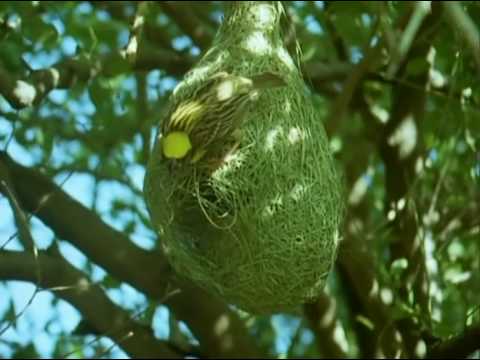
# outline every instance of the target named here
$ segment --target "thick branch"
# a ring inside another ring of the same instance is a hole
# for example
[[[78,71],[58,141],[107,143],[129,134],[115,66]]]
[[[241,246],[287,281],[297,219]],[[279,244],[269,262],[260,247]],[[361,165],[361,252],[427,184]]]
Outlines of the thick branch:
[[[401,299],[407,303],[410,289],[413,289],[416,304],[428,320],[429,314],[429,283],[423,247],[419,245],[420,237],[414,201],[409,195],[415,173],[415,164],[419,155],[423,152],[421,138],[417,133],[426,110],[426,94],[423,90],[417,90],[403,84],[399,84],[392,90],[392,106],[389,120],[382,132],[379,142],[379,152],[385,166],[385,214],[389,221],[389,228],[391,232],[391,261],[398,259],[407,259],[408,267],[402,275],[399,293]],[[429,70],[427,58],[431,42],[432,34],[428,42],[421,39],[431,33],[436,27],[441,18],[439,6],[432,3],[432,12],[426,16],[408,51],[400,68],[399,75],[406,79],[407,83],[417,84],[420,89],[427,83],[429,76]],[[406,318],[396,322],[396,327],[400,330],[407,355],[414,356],[415,348],[421,337],[418,326],[407,316]],[[417,61],[422,58],[426,65],[423,71],[415,73],[407,72],[409,61]]]
[[[356,310],[355,316],[357,317],[361,315],[369,320],[374,327],[370,328],[362,324],[358,324],[358,333],[360,338],[361,344],[362,357],[373,358],[380,356],[393,357],[404,351],[401,344],[395,336],[395,330],[391,325],[393,322],[389,305],[382,301],[381,294],[382,289],[376,276],[376,264],[367,243],[364,239],[360,239],[349,236],[344,241],[340,250],[339,257],[339,263],[341,271],[346,283],[344,287],[348,289],[350,293],[348,297],[352,309]]]
[[[151,21],[147,18],[144,27],[144,33],[145,39],[157,47],[173,51],[172,43],[172,39],[169,34],[167,26],[156,24]],[[127,23],[131,22],[131,16],[128,16],[123,6],[119,6],[118,2],[114,1],[90,1],[90,4],[97,9],[102,9],[106,11],[114,18],[120,21]],[[196,6],[202,10],[205,6]],[[150,14],[153,18],[156,14]]]
[[[306,316],[309,321],[310,325],[316,336],[317,346],[322,355],[326,358],[346,358],[348,354],[345,353],[335,338],[335,330],[337,326],[337,320],[336,303],[334,299],[323,293],[319,298],[316,303],[304,305],[304,311]]]
[[[428,314],[428,282],[423,251],[423,247],[418,245],[418,226],[415,211],[409,193],[415,173],[415,164],[418,157],[423,151],[420,141],[421,137],[417,135],[418,130],[426,109],[426,93],[422,90],[429,78],[429,67],[425,66],[424,71],[413,74],[407,72],[407,66],[409,62],[421,59],[428,65],[427,58],[431,42],[419,40],[437,26],[440,17],[438,5],[432,5],[432,13],[427,16],[411,45],[400,70],[400,74],[405,78],[407,83],[413,83],[418,85],[418,90],[401,83],[392,89],[392,107],[389,120],[382,133],[379,143],[379,152],[385,165],[386,191],[385,212],[391,216],[389,225],[392,231],[392,260],[404,258],[408,261],[408,268],[403,277],[402,297],[407,300],[409,285],[413,285],[417,303],[425,314]]]
[[[119,68],[126,72],[134,70],[141,71],[146,71],[161,68],[173,75],[183,75],[192,65],[192,59],[185,56],[180,56],[171,51],[152,47],[145,44],[139,48],[135,63],[131,66],[120,54],[112,54],[102,58],[81,58],[77,57],[64,60],[49,68],[33,71],[26,79],[17,79],[0,66],[0,92],[13,108],[20,109],[40,103],[49,92],[54,89],[69,89],[79,82],[84,83],[98,76],[110,76],[118,74]],[[112,67],[112,64],[119,64],[120,66]],[[112,68],[115,68],[116,73],[112,73]]]
[[[106,295],[100,286],[92,284],[85,275],[61,258],[50,256],[41,251],[36,260],[30,253],[9,251],[0,251],[0,279],[5,280],[15,280],[32,282],[45,289],[53,289],[57,295],[73,305],[79,311],[92,327],[100,333],[111,338],[133,358],[177,358],[182,357],[170,349],[167,342],[156,339],[151,329],[134,321],[128,313],[114,304]],[[37,266],[39,266],[42,273],[42,277],[38,285]]]
[[[189,5],[181,4],[184,2],[174,2],[176,3],[162,1],[158,3],[164,12],[178,25],[180,29],[188,35],[193,41],[196,44],[202,49],[207,49],[207,47],[211,45],[213,38],[213,33],[207,24],[200,20]]]
[[[309,62],[304,65],[302,70],[312,81],[319,82],[324,82],[336,80],[345,80],[348,76],[354,69],[354,65],[346,62],[339,62],[328,64],[317,61],[315,62]]]
[[[460,335],[440,343],[432,347],[428,353],[427,358],[440,358],[444,359],[455,358],[465,358],[472,354],[475,351],[480,350],[480,323],[467,329]]]
[[[349,58],[347,48],[343,39],[338,32],[334,22],[332,20],[332,15],[331,11],[332,1],[325,1],[325,10],[320,11],[317,7],[311,4],[310,8],[319,19],[323,20],[322,23],[325,27],[330,36],[329,37],[336,52],[338,59],[342,61],[347,61]]]
[[[190,284],[181,283],[173,279],[171,270],[161,253],[148,252],[137,247],[124,235],[105,224],[100,218],[64,192],[48,178],[35,170],[24,167],[14,162],[6,153],[0,152],[0,161],[6,165],[14,181],[15,191],[26,210],[34,214],[53,230],[57,236],[70,242],[81,250],[92,260],[118,279],[124,281],[153,298],[163,300],[170,290],[181,289],[181,294],[168,298],[166,302],[175,313],[178,319],[186,322],[202,346],[202,353],[212,356],[235,357],[235,356],[256,357],[261,356],[253,340],[247,332],[242,321],[227,306],[223,301],[212,297]],[[228,325],[220,332],[216,330],[218,321]]]
[[[93,261],[100,264],[109,272],[129,283],[134,284],[136,288],[156,298],[160,298],[164,296],[168,278],[171,273],[166,260],[159,254],[152,253],[137,247],[124,235],[108,226],[88,209],[69,196],[42,174],[34,170],[22,166],[16,163],[4,153],[0,153],[0,162],[6,165],[14,182],[15,190],[21,202],[27,211],[31,212],[54,230],[58,237],[69,241],[80,249]],[[149,276],[139,276],[138,264],[156,271],[149,272]]]

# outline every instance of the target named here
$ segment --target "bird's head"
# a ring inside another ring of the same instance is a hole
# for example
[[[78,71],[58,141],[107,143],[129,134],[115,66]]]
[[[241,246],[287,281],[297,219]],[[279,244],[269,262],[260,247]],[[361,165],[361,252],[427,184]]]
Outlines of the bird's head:
[[[253,84],[252,80],[244,77],[232,75],[226,75],[219,81],[215,88],[216,96],[218,101],[222,102],[227,101],[233,97],[236,96],[249,93],[253,89]]]

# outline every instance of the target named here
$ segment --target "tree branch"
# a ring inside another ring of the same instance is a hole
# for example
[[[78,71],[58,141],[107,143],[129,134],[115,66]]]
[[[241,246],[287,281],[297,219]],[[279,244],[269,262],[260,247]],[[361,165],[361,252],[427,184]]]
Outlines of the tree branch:
[[[461,334],[448,340],[436,344],[429,349],[427,356],[427,358],[439,358],[443,359],[452,358],[465,358],[472,354],[475,351],[480,350],[480,324],[477,324],[468,328]]]
[[[6,165],[14,181],[15,191],[26,210],[38,217],[55,231],[59,238],[69,241],[80,249],[93,261],[100,264],[108,271],[114,274],[124,281],[135,284],[136,288],[156,298],[160,298],[164,296],[167,285],[167,279],[171,271],[165,259],[159,254],[155,254],[139,248],[120,232],[115,231],[89,210],[65,193],[55,184],[39,172],[22,166],[14,162],[6,153],[0,152],[0,162]],[[147,277],[138,275],[138,264],[157,270]]]
[[[413,308],[421,313],[420,323],[424,324],[430,322],[429,291],[429,282],[425,256],[421,238],[415,201],[410,195],[415,175],[415,164],[420,154],[424,151],[421,139],[417,134],[426,110],[426,93],[421,89],[428,82],[430,66],[427,57],[433,36],[429,36],[428,41],[422,41],[426,34],[436,29],[441,17],[439,4],[432,4],[432,10],[422,21],[415,38],[411,40],[399,70],[399,76],[406,79],[410,83],[418,84],[418,90],[404,84],[400,84],[392,89],[392,105],[388,122],[383,128],[378,144],[379,153],[385,166],[385,217],[388,221],[388,228],[390,232],[391,263],[398,259],[406,259],[409,265],[402,274],[399,285],[399,298],[402,303],[409,304],[409,294],[413,289],[414,299]],[[395,326],[400,332],[408,356],[415,356],[415,347],[423,336],[419,330],[421,326],[412,321],[411,316],[407,315],[402,319],[397,320]],[[410,61],[417,61],[423,59],[425,66],[419,71],[414,72],[408,71],[408,65]]]
[[[412,8],[412,15],[411,15],[407,25],[403,32],[399,42],[398,47],[393,48],[394,52],[391,54],[392,58],[387,71],[387,78],[393,78],[407,55],[417,34],[423,22],[430,12],[430,4],[424,1],[416,1],[411,4]]]
[[[210,46],[213,40],[213,32],[207,24],[200,20],[190,7],[180,2],[174,2],[176,3],[162,1],[157,2],[162,9],[179,27],[185,33],[203,50],[204,50]]]
[[[30,231],[30,227],[26,216],[21,205],[18,200],[16,195],[13,189],[14,187],[9,173],[5,166],[0,162],[0,191],[6,196],[9,201],[14,215],[14,219],[17,226],[18,232],[18,236],[19,240],[23,246],[26,250],[32,253],[36,253],[37,251],[33,238]]]
[[[325,358],[346,358],[348,354],[346,354],[338,343],[335,338],[335,331],[337,324],[336,301],[324,293],[322,293],[316,303],[304,305],[304,311],[312,329],[314,331],[318,349]]]
[[[369,358],[375,358],[380,355],[388,357],[395,357],[404,351],[403,347],[395,335],[395,330],[392,326],[393,320],[391,317],[391,311],[386,303],[382,300],[381,295],[382,288],[376,276],[376,266],[375,261],[365,240],[348,236],[342,244],[339,254],[339,263],[342,274],[346,282],[344,286],[351,294],[348,298],[350,301],[352,309],[357,309],[354,313],[357,323],[361,315],[371,323],[372,327],[370,328],[364,324],[359,324],[361,330],[357,331],[363,340],[361,344],[362,357]]]
[[[26,79],[17,79],[0,65],[0,92],[13,108],[20,109],[38,104],[52,89],[68,89],[79,83],[85,83],[97,76],[110,76],[117,75],[119,70],[124,72],[135,71],[146,71],[161,68],[173,75],[182,75],[192,66],[193,60],[186,56],[181,56],[171,51],[154,47],[145,43],[139,49],[134,63],[130,65],[121,53],[111,54],[101,58],[74,57],[63,60],[49,68],[32,71]],[[120,70],[116,66],[112,68],[112,64],[120,64]]]
[[[146,251],[137,247],[124,235],[105,224],[100,218],[64,192],[48,178],[35,170],[24,167],[16,163],[5,152],[0,152],[0,162],[6,165],[14,181],[15,191],[26,210],[32,213],[39,218],[54,231],[57,237],[67,240],[84,252],[92,261],[98,264],[115,277],[128,283],[140,291],[155,299],[163,299],[172,289],[181,289],[180,294],[169,298],[165,302],[175,313],[178,319],[186,322],[201,344],[203,354],[211,356],[234,357],[238,356],[251,357],[262,356],[239,317],[221,300],[207,294],[191,284],[175,279],[166,259],[159,253]],[[216,331],[218,321],[228,325],[220,332]]]
[[[131,23],[130,37],[128,42],[125,48],[121,53],[130,63],[134,65],[136,63],[138,55],[141,41],[143,41],[142,36],[143,30],[145,26],[149,3],[148,1],[139,1],[136,6],[137,6],[136,12],[132,25]]]
[[[11,251],[0,251],[0,279],[5,280],[17,280],[35,283],[46,290],[50,290],[77,308],[90,325],[101,334],[110,337],[117,345],[123,349],[133,358],[180,358],[182,355],[170,350],[168,342],[156,339],[150,328],[134,321],[128,313],[114,304],[106,295],[100,286],[91,283],[85,275],[61,258],[48,255],[44,252],[40,252],[37,260],[30,253]],[[43,275],[39,284],[37,276],[37,267],[39,267]]]
[[[337,58],[341,61],[349,61],[349,55],[344,41],[338,32],[336,27],[332,19],[331,9],[332,1],[326,1],[324,10],[320,11],[315,5],[311,5],[310,8],[318,18],[321,22],[323,19],[323,24],[330,35],[329,39],[332,43],[337,55]]]
[[[392,231],[392,260],[404,258],[408,260],[408,268],[404,275],[402,290],[402,299],[407,300],[408,285],[413,285],[415,289],[416,301],[423,313],[428,314],[428,282],[423,251],[423,247],[418,245],[418,226],[413,201],[409,195],[415,173],[415,162],[423,150],[420,138],[417,134],[419,126],[424,116],[426,103],[426,95],[424,90],[419,90],[400,84],[392,90],[392,106],[389,120],[384,128],[378,143],[380,155],[385,165],[385,188],[386,192],[385,207],[385,216],[391,215],[389,226]],[[429,78],[429,69],[427,58],[431,40],[427,42],[417,41],[421,36],[435,27],[440,18],[438,6],[432,6],[432,12],[425,19],[415,39],[413,40],[400,71],[400,76],[406,78],[408,82],[418,84],[419,89],[425,85]],[[408,63],[422,58],[426,65],[422,71],[412,74],[406,71]]]
[[[446,15],[451,27],[459,31],[460,35],[471,51],[476,63],[478,73],[480,74],[480,37],[477,26],[463,9],[461,4],[455,1],[444,1],[442,4],[445,10]]]
[[[152,21],[148,21],[148,16],[144,27],[144,38],[157,47],[159,47],[170,51],[174,51],[172,44],[172,40],[169,35],[167,27],[152,23]],[[121,6],[115,1],[90,1],[89,3],[95,8],[107,11],[111,16],[119,21],[127,23],[131,22],[131,16],[128,16],[125,11],[125,7]],[[157,14],[153,14],[154,17]]]

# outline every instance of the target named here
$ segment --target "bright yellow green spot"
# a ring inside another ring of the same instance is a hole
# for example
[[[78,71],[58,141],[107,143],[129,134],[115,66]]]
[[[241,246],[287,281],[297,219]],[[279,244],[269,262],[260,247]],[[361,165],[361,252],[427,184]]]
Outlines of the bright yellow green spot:
[[[189,152],[192,147],[192,145],[188,135],[184,132],[179,131],[175,131],[168,134],[163,140],[163,153],[165,157],[175,159],[182,159]]]

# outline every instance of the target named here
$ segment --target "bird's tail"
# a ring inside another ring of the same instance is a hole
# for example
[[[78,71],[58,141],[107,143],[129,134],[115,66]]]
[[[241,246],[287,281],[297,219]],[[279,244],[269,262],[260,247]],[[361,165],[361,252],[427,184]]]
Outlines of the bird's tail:
[[[285,86],[286,82],[278,75],[270,72],[265,72],[260,74],[252,76],[251,79],[253,82],[255,88],[258,89],[277,87]]]

